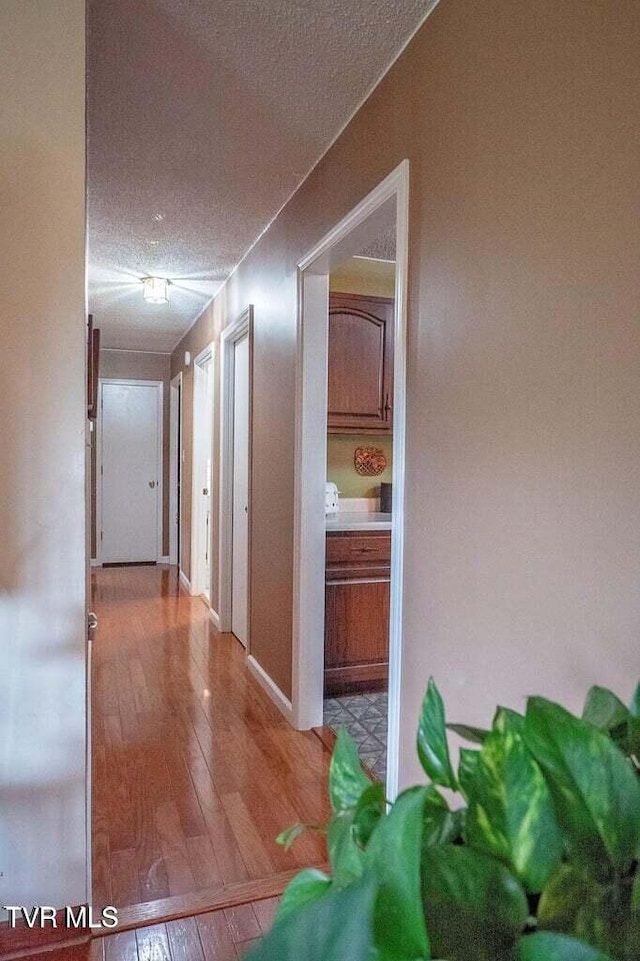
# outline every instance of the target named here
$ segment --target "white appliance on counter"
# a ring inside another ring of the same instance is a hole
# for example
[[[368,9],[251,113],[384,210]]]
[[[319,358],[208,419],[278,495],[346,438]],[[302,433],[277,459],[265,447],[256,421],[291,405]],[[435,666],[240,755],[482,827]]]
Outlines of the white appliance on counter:
[[[325,515],[336,514],[339,509],[338,486],[333,482],[325,482]]]

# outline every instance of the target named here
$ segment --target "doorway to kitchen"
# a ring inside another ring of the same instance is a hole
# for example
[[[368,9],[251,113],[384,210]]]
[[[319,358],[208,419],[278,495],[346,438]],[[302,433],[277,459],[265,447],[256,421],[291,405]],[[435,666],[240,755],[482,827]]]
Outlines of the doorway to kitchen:
[[[298,399],[296,433],[296,493],[294,521],[293,718],[298,729],[323,727],[326,692],[351,690],[340,707],[351,708],[354,734],[365,711],[376,718],[376,734],[387,752],[386,766],[381,752],[373,771],[386,782],[387,797],[394,798],[398,788],[398,756],[402,635],[402,589],[404,502],[406,303],[408,247],[408,160],[402,163],[299,262]],[[375,497],[347,498],[370,501],[367,522],[356,518],[351,526],[339,523],[362,504],[343,504],[334,532],[325,514],[325,498],[335,498],[336,490],[326,490],[328,455],[327,431],[333,427],[337,434],[354,430],[357,421],[359,435],[386,434],[388,455],[381,443],[359,443],[353,454],[370,477],[383,477],[389,458],[394,505],[389,517]],[[353,267],[353,260],[388,261],[393,283],[393,297],[331,290],[336,273]],[[356,391],[347,366],[338,372],[330,370],[330,356],[357,350],[358,361],[351,373],[367,358],[369,372]],[[346,648],[366,642],[378,638],[364,657]],[[347,631],[335,627],[337,617],[348,623]],[[384,650],[379,634],[384,632]]]

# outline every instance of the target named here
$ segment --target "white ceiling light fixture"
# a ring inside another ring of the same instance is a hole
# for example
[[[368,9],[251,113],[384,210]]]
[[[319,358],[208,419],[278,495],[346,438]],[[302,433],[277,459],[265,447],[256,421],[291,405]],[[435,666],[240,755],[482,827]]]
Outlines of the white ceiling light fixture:
[[[142,278],[144,299],[147,303],[160,304],[169,302],[169,293],[168,289],[171,282],[168,279],[150,276]]]

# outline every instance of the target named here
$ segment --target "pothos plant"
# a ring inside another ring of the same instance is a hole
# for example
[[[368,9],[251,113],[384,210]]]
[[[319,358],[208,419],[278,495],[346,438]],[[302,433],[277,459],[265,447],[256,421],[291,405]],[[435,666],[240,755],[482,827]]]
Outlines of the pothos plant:
[[[538,961],[640,961],[640,778],[640,684],[629,709],[610,691],[600,687],[590,689],[581,719],[542,697],[530,697],[524,715],[499,707],[489,731],[445,723],[444,705],[434,682],[430,680],[419,720],[416,752],[431,783],[405,790],[388,806],[382,785],[371,781],[360,765],[355,744],[344,730],[339,734],[330,766],[329,789],[333,815],[326,829],[331,876],[313,868],[300,872],[285,890],[273,929],[249,955],[250,961]],[[452,762],[446,727],[477,746],[461,749],[456,771]],[[297,824],[278,840],[290,845],[304,828]]]

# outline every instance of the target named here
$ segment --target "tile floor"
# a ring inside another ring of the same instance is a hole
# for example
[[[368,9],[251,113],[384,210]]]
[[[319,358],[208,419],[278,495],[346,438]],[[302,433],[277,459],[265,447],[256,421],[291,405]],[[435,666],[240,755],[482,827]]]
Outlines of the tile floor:
[[[341,727],[345,727],[358,744],[361,759],[381,781],[385,781],[386,775],[387,703],[387,692],[327,698],[324,701],[324,724],[336,730]]]

